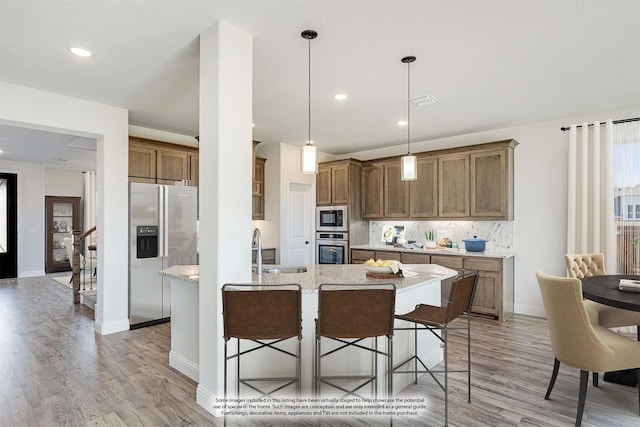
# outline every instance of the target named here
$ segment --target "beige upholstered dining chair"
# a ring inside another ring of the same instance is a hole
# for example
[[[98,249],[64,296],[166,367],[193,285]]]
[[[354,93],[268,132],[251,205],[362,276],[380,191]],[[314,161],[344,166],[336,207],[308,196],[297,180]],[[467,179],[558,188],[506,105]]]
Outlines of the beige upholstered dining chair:
[[[631,311],[613,307],[602,304],[589,300],[585,300],[585,307],[592,324],[597,324],[609,328],[638,325],[638,331],[640,334],[640,312]],[[581,278],[602,275],[606,274],[604,263],[604,255],[600,253],[594,254],[566,254],[565,259],[569,277],[581,279]]]
[[[640,368],[640,342],[634,340],[612,331],[603,326],[591,323],[582,296],[582,285],[579,279],[550,276],[537,269],[536,274],[543,300],[553,352],[555,357],[552,376],[545,397],[548,400],[556,380],[560,362],[581,370],[578,406],[575,425],[580,427],[586,398],[587,386],[589,372],[615,371]],[[640,388],[639,386],[638,398],[640,413]]]

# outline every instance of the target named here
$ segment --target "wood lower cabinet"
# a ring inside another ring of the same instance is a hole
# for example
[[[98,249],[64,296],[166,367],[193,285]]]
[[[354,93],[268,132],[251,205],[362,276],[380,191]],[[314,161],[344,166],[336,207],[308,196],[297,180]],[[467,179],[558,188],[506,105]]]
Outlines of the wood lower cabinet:
[[[263,248],[261,252],[262,254],[262,263],[265,264],[276,264],[276,248]],[[252,263],[256,263],[257,249],[253,249],[252,252]]]
[[[467,270],[477,270],[479,277],[472,312],[477,315],[488,316],[500,321],[505,321],[514,314],[514,258],[494,258],[486,257],[436,254],[408,251],[390,251],[367,249],[351,249],[351,264],[361,264],[369,259],[384,259],[397,260],[405,264],[422,264],[426,263],[435,264],[460,272]],[[448,279],[442,282],[442,298],[443,304],[447,302],[451,283],[454,279]]]
[[[82,230],[82,222],[80,216],[80,197],[45,196],[45,204],[46,246],[46,255],[45,272],[48,273],[71,270],[67,249],[64,239],[69,238],[73,239],[72,230]]]

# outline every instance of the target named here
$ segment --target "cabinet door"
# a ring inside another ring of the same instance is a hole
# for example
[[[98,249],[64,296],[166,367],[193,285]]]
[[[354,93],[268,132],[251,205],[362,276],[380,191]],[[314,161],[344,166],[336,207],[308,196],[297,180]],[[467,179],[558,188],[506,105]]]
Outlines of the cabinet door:
[[[347,205],[349,202],[349,165],[335,165],[331,167],[331,202],[335,205]]]
[[[264,168],[266,159],[262,158],[255,158],[252,191],[252,220],[264,220],[265,217],[264,212]]]
[[[359,264],[364,262],[375,257],[375,253],[373,250],[351,249],[351,264]]]
[[[191,181],[191,185],[194,186],[199,187],[199,153],[189,152],[188,157],[189,155],[189,180]]]
[[[330,166],[319,166],[316,181],[316,203],[318,206],[325,205],[331,205],[331,191],[332,185],[331,181],[332,175]]]
[[[502,297],[502,261],[499,259],[476,257],[468,257],[464,259],[464,265],[465,269],[473,269],[478,270],[478,284],[476,290],[472,311],[476,313],[491,315],[497,317],[501,317]]]
[[[431,255],[429,254],[417,253],[403,252],[401,258],[401,262],[404,264],[431,264]]]
[[[438,203],[439,216],[444,217],[469,217],[470,212],[469,205],[469,154],[454,154],[440,157],[438,161],[438,175],[439,179],[438,194],[439,205]]]
[[[383,169],[382,165],[372,164],[362,166],[362,215],[363,219],[372,218],[379,218],[383,217]]]
[[[186,180],[189,176],[189,164],[187,151],[164,149],[157,149],[157,175],[158,183],[172,184],[176,181]]]
[[[375,258],[376,260],[380,259],[385,260],[393,260],[400,261],[402,253],[399,251],[375,251]]]
[[[129,169],[128,176],[134,178],[141,178],[142,181],[130,179],[130,181],[143,182],[155,182],[156,176],[156,149],[146,146],[130,143],[129,146]]]
[[[507,219],[508,215],[507,198],[507,167],[506,150],[502,149],[487,152],[473,153],[470,156],[471,177],[470,186],[470,202],[471,216],[476,217],[491,217]]]
[[[438,163],[436,158],[418,158],[417,163],[417,180],[410,183],[409,191],[410,197],[410,216],[413,218],[436,218],[438,215]]]
[[[387,164],[384,165],[384,216],[388,218],[409,218],[409,181],[405,181],[401,180],[401,166],[398,161],[397,163]]]
[[[80,197],[45,196],[45,202],[46,224],[46,257],[45,272],[47,273],[72,270],[69,260],[69,254],[72,253],[72,247],[67,248],[64,241],[65,237],[73,239],[72,230],[82,230],[81,219],[79,215],[80,209]]]

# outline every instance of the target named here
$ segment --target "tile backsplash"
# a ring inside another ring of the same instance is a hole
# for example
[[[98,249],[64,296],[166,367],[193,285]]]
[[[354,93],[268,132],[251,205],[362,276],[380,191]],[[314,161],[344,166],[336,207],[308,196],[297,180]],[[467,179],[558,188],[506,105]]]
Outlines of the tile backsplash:
[[[465,248],[462,240],[476,236],[487,240],[487,249],[514,251],[514,221],[370,221],[369,226],[369,244],[382,244],[382,231],[385,226],[405,226],[405,237],[406,241],[414,240],[418,243],[424,243],[426,230],[434,230],[436,242],[446,236],[459,244],[460,248]]]

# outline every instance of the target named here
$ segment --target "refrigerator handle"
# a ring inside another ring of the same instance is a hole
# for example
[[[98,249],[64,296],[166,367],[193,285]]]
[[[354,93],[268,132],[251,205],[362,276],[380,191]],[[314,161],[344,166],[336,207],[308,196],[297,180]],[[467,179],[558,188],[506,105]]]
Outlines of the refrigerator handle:
[[[159,220],[158,247],[158,257],[165,257],[165,236],[166,232],[165,221],[165,185],[158,185],[158,216]]]
[[[163,185],[162,188],[164,193],[163,202],[162,209],[163,207],[163,222],[161,223],[163,228],[163,239],[162,243],[163,247],[163,256],[165,257],[169,256],[169,194],[169,188],[167,185]]]

